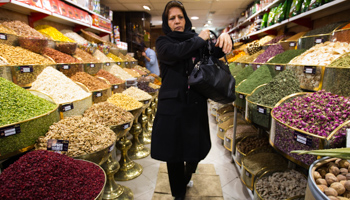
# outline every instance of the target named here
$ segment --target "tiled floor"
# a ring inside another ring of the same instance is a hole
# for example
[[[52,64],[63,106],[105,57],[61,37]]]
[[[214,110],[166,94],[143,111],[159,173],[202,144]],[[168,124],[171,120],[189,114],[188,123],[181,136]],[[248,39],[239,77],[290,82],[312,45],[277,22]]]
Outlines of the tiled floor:
[[[217,130],[217,126],[215,120],[213,116],[209,115],[210,122],[211,134],[212,147],[207,157],[199,163],[209,163],[214,165],[216,172],[220,177],[221,184],[225,200],[251,200],[246,188],[242,183],[239,177],[239,172],[236,167],[232,161],[231,153],[227,150],[226,150],[222,144],[222,140],[216,136]],[[151,200],[155,188],[160,161],[155,160],[148,156],[148,157],[134,161],[142,165],[143,169],[143,173],[138,177],[132,180],[123,182],[117,182],[120,184],[129,187],[133,192],[135,200]],[[144,145],[149,148],[151,145]]]

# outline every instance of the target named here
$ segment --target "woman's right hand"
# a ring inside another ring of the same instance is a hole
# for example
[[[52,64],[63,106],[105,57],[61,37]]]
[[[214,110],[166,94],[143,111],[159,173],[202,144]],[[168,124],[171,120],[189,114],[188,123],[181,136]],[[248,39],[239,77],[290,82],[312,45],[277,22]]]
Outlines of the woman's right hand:
[[[202,30],[198,36],[202,38],[202,39],[206,41],[207,40],[210,38],[210,30],[209,29],[206,29]]]

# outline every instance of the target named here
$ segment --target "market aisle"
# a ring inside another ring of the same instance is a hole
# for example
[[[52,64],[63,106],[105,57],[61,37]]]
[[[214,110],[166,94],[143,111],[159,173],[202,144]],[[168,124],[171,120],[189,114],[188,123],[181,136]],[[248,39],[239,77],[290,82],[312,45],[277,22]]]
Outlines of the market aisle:
[[[251,200],[247,192],[246,187],[242,183],[239,177],[239,172],[231,161],[232,159],[230,152],[224,148],[222,144],[222,140],[216,136],[217,130],[217,126],[215,120],[213,116],[209,115],[210,123],[210,128],[212,144],[212,147],[206,159],[199,163],[208,164],[214,164],[215,169],[220,178],[222,188],[224,197],[225,200]],[[153,195],[156,184],[159,167],[161,162],[153,159],[149,157],[135,161],[143,166],[143,172],[140,176],[133,180],[122,182],[117,182],[120,184],[129,187],[133,191],[135,200],[151,200]],[[144,145],[149,148],[151,145]]]

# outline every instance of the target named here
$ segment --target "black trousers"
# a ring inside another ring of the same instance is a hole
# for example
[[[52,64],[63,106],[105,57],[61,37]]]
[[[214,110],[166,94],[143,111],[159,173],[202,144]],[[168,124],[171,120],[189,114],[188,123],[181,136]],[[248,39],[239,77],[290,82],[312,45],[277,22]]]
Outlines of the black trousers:
[[[177,197],[181,197],[185,196],[186,192],[186,187],[188,183],[191,179],[193,173],[195,172],[198,165],[198,162],[167,162],[168,175],[172,194],[172,196]]]

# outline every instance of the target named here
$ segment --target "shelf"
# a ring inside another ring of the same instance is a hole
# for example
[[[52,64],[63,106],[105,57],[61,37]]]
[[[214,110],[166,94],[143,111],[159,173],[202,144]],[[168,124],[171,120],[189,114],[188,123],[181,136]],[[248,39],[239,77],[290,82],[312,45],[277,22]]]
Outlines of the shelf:
[[[81,21],[77,20],[48,11],[44,9],[33,6],[20,2],[12,0],[0,0],[0,6],[3,8],[23,14],[30,16],[33,13],[40,13],[48,15],[43,17],[47,20],[71,26],[77,25],[81,25],[95,32],[97,31],[110,34],[112,32],[98,27],[93,26],[90,24],[85,23]]]
[[[305,18],[312,18],[312,20],[336,13],[347,9],[350,8],[350,4],[348,0],[335,0],[333,1],[316,8],[293,17],[263,29],[250,34],[247,36],[242,37],[234,40],[234,41],[238,41],[248,39],[253,36],[264,35],[265,35],[267,31],[269,31],[274,30],[283,26],[286,25],[290,28],[291,27],[297,25],[296,21]]]
[[[75,2],[67,0],[64,1],[79,8],[91,14],[97,15],[98,16],[103,19],[109,21],[107,22],[111,22],[110,20],[99,14],[94,12],[83,6],[82,6],[79,4]]]

